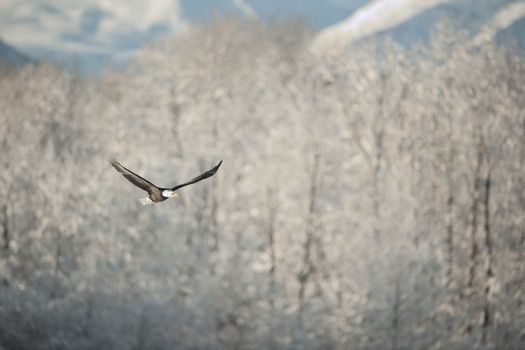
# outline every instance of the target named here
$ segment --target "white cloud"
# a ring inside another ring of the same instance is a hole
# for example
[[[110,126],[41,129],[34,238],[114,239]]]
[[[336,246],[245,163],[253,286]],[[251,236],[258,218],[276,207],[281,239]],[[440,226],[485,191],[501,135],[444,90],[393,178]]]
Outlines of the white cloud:
[[[147,34],[148,30],[154,26],[161,25],[169,31],[175,32],[183,28],[185,24],[181,18],[179,0],[91,0],[81,1],[55,0],[44,1],[34,0],[1,0],[0,5],[0,32],[3,40],[16,47],[25,48],[41,47],[63,51],[71,51],[101,53],[111,53],[115,48],[115,44],[125,36],[133,37]],[[85,33],[81,27],[83,16],[89,10],[97,10],[103,13],[96,29],[93,33]]]
[[[472,42],[474,46],[481,45],[485,41],[490,41],[496,36],[498,32],[507,28],[521,18],[525,17],[525,1],[519,1],[510,4],[500,9],[492,19],[489,24],[487,24],[473,40]]]
[[[241,12],[248,18],[254,19],[258,19],[258,15],[257,14],[253,9],[253,8],[248,5],[244,0],[234,0],[234,3]]]
[[[331,26],[325,29],[318,34],[314,44],[314,49],[322,49],[328,46],[335,46],[340,47],[362,38],[396,26],[427,9],[449,0],[375,0],[363,6],[357,10],[349,17],[341,22]]]
[[[181,24],[181,16],[179,3],[175,0],[156,0],[152,1],[134,0],[94,0],[98,8],[112,15],[113,21],[106,21],[113,24],[109,28],[115,28],[120,25],[131,26],[136,29],[143,31],[154,25],[159,23],[166,24],[176,30]]]

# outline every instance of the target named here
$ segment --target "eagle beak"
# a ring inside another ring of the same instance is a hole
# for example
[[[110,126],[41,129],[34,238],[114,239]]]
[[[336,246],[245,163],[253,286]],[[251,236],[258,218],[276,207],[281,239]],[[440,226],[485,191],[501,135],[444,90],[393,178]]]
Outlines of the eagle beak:
[[[173,193],[172,195],[173,197],[177,197],[178,199],[179,195],[177,193]]]

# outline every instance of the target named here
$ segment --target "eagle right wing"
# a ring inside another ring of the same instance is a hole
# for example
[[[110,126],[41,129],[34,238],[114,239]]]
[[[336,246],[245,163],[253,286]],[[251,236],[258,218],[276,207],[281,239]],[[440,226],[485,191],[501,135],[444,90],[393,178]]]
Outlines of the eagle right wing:
[[[136,186],[150,193],[156,189],[156,190],[160,189],[157,186],[135,173],[123,166],[117,161],[113,158],[111,158],[108,160],[112,166],[128,180]]]
[[[189,181],[185,183],[180,184],[170,189],[174,191],[178,189],[198,182],[210,177],[214,175],[222,164],[222,159],[215,167],[205,172]]]

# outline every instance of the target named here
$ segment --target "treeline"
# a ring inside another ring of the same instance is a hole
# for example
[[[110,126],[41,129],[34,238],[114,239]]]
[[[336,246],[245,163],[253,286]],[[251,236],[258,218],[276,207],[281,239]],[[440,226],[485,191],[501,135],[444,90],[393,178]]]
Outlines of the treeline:
[[[175,41],[163,40],[145,49],[124,71],[106,71],[102,78],[82,79],[49,64],[3,70],[0,79],[0,236],[0,348],[10,349],[187,349],[191,348],[344,349],[522,349],[525,343],[525,60],[520,53],[488,42],[480,47],[471,47],[469,39],[442,22],[435,30],[429,46],[406,49],[389,40],[366,41],[341,52],[311,52],[312,33],[296,22],[265,25],[228,18],[194,28]],[[143,208],[136,199],[144,195],[109,167],[105,160],[107,152],[162,187],[184,180],[224,159],[223,166],[215,178],[181,191],[181,199]]]

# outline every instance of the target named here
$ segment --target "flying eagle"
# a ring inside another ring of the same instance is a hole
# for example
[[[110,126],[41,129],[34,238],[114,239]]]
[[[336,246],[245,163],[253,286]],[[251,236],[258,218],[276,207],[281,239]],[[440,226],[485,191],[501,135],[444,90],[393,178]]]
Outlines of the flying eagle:
[[[175,191],[183,187],[196,183],[212,176],[217,172],[222,162],[222,160],[213,168],[192,179],[189,181],[175,186],[171,188],[163,188],[159,187],[123,166],[113,158],[111,156],[108,160],[111,165],[128,180],[136,186],[149,193],[149,196],[145,198],[140,199],[140,202],[144,205],[161,202],[171,197],[179,197]]]

